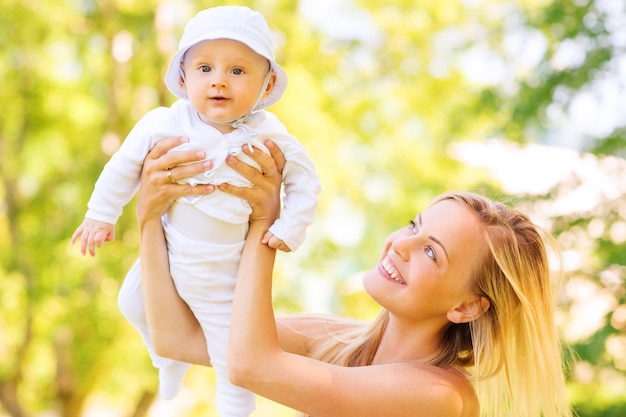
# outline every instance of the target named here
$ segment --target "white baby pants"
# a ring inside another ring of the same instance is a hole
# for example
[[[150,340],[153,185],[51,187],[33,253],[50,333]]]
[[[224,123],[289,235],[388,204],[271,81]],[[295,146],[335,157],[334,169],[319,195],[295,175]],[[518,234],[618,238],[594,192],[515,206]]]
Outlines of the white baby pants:
[[[226,363],[230,320],[235,285],[241,254],[247,231],[247,225],[225,225],[217,221],[213,226],[207,224],[208,216],[200,213],[205,219],[198,218],[198,210],[181,204],[175,204],[169,215],[164,217],[163,224],[168,247],[171,274],[178,293],[189,306],[200,323],[205,336],[212,366],[216,372],[216,405],[222,417],[247,417],[255,409],[255,394],[235,386],[228,381]],[[155,367],[160,368],[168,366],[184,366],[184,363],[161,357],[155,354],[148,332],[142,294],[139,261],[130,270],[120,291],[119,298],[120,310],[140,333],[147,347]],[[190,239],[189,234],[206,238],[216,234],[215,239],[218,243]]]

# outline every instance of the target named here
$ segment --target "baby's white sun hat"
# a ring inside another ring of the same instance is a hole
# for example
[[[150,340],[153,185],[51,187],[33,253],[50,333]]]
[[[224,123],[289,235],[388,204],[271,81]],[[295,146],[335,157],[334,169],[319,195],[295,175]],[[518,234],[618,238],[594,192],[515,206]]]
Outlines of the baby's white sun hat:
[[[264,109],[276,103],[282,96],[287,86],[287,76],[283,68],[276,63],[271,32],[264,18],[260,13],[243,6],[218,6],[201,11],[189,21],[185,27],[183,35],[179,43],[178,50],[171,59],[165,77],[165,83],[169,90],[176,96],[183,99],[188,99],[187,95],[180,85],[180,65],[186,51],[193,46],[202,41],[219,39],[229,39],[241,42],[269,61],[272,69],[277,74],[276,82],[269,96],[259,101],[252,111]]]

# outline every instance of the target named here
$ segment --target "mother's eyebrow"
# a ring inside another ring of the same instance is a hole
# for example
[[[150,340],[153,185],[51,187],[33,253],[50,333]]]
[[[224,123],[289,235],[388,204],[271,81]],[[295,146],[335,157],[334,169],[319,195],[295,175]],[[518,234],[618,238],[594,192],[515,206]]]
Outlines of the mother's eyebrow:
[[[428,235],[428,238],[440,246],[448,259],[449,259],[449,256],[445,247],[441,241],[431,235]],[[421,228],[422,224],[422,213],[419,213],[418,216],[418,222]]]

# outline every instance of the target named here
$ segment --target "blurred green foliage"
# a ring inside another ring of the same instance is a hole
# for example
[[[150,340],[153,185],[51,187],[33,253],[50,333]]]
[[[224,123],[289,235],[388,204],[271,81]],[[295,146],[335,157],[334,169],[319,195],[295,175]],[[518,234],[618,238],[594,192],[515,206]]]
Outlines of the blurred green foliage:
[[[245,4],[262,12],[277,35],[277,58],[289,74],[289,89],[273,110],[306,147],[318,168],[323,187],[317,219],[302,250],[278,258],[276,307],[284,311],[311,309],[369,318],[378,310],[357,286],[358,272],[374,264],[386,233],[402,226],[435,195],[451,189],[473,189],[497,198],[510,198],[494,178],[453,158],[451,148],[463,140],[481,143],[492,137],[515,143],[552,142],[581,92],[594,92],[624,60],[624,46],[618,41],[626,14],[621,0],[487,1],[374,1],[300,2],[284,0],[231,1],[101,0],[0,0],[0,354],[0,415],[23,417],[47,414],[76,417],[103,406],[122,416],[145,416],[155,397],[156,377],[139,337],[120,316],[115,297],[126,272],[137,256],[137,235],[131,202],[117,226],[117,240],[101,250],[96,258],[83,258],[67,241],[81,220],[94,183],[106,161],[138,119],[151,108],[174,101],[162,82],[164,68],[188,19],[200,9],[221,4]],[[571,377],[573,403],[581,416],[626,416],[626,317],[624,228],[626,224],[626,191],[623,186],[590,208],[550,216],[549,225],[565,251],[586,259],[568,272],[573,282],[585,282],[608,302],[599,324],[588,334],[569,340],[578,356]],[[625,156],[625,118],[602,131],[580,131],[570,145],[594,154],[618,184],[624,184],[623,160],[607,155]],[[512,201],[530,213],[546,217],[543,207],[584,185],[585,179],[571,178],[541,195],[517,195]],[[201,370],[188,376],[188,387],[201,386],[195,405],[185,409],[185,415],[216,415],[204,393],[210,389],[210,375]],[[563,296],[564,329],[579,306],[566,290]],[[255,416],[291,415],[262,402]],[[567,58],[583,50],[581,60],[562,60],[567,45],[579,45]]]

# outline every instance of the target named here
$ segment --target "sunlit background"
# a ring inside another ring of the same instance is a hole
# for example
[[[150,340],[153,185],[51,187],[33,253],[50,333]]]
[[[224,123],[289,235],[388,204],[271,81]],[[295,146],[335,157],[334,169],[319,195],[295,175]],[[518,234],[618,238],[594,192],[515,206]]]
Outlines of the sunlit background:
[[[625,417],[626,409],[626,4],[623,0],[386,0],[260,0],[256,1],[148,0],[0,0],[0,405],[0,417],[217,417],[213,401],[213,373],[209,368],[193,367],[178,398],[168,402],[156,398],[157,379],[138,334],[123,320],[115,301],[122,279],[139,252],[132,202],[117,226],[117,240],[101,250],[96,258],[83,258],[68,239],[82,219],[92,187],[103,166],[137,120],[151,108],[175,101],[162,82],[164,69],[188,19],[201,9],[222,4],[246,5],[263,12],[275,35],[277,58],[290,77],[286,96],[272,109],[307,148],[318,169],[323,188],[316,220],[302,249],[279,257],[274,305],[282,312],[313,311],[371,319],[378,309],[361,290],[360,273],[375,264],[386,234],[404,225],[436,195],[449,190],[475,190],[519,208],[556,236],[562,248],[567,276],[557,320],[563,338],[576,352],[569,377],[572,403],[581,417]],[[293,416],[293,411],[260,398],[254,417]]]

